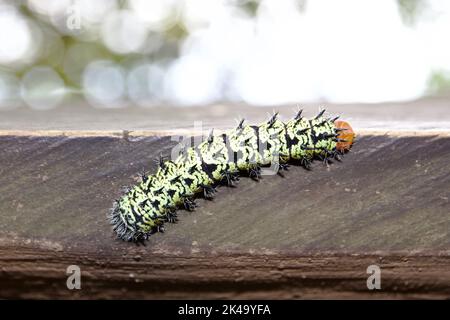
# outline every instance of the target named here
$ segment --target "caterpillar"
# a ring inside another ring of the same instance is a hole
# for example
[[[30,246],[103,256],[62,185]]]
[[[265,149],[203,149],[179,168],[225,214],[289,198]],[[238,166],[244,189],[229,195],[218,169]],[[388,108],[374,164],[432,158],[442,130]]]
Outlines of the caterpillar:
[[[195,198],[201,196],[208,200],[213,199],[218,185],[236,186],[240,176],[245,175],[255,180],[260,180],[262,168],[269,166],[282,176],[291,164],[298,164],[308,168],[314,159],[320,159],[327,163],[332,159],[340,160],[342,155],[351,149],[356,134],[346,121],[324,117],[325,109],[312,119],[303,118],[301,109],[292,120],[285,122],[281,121],[276,113],[268,120],[258,125],[247,125],[242,119],[236,127],[221,134],[213,134],[213,130],[199,145],[190,147],[181,152],[177,159],[164,161],[161,156],[157,172],[152,175],[142,174],[138,184],[125,190],[124,194],[115,202],[109,213],[109,218],[117,237],[125,241],[142,242],[155,232],[164,232],[164,222],[175,223],[177,219],[177,209],[184,208],[190,212],[196,208]]]

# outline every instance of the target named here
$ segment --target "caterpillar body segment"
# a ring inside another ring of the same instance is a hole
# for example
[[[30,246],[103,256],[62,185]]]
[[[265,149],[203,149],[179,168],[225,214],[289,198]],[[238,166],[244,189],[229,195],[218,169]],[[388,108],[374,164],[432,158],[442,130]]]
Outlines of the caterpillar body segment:
[[[202,195],[207,199],[213,199],[216,185],[224,183],[232,187],[242,173],[258,180],[262,167],[276,165],[280,171],[287,168],[288,164],[294,162],[308,166],[314,158],[319,158],[327,162],[331,158],[337,158],[351,148],[355,135],[349,124],[340,120],[325,118],[322,112],[310,120],[302,117],[300,112],[291,120],[283,123],[275,113],[269,120],[257,125],[248,125],[241,121],[238,126],[221,134],[211,134],[197,146],[184,150],[177,159],[166,161],[160,159],[158,169],[154,175],[143,174],[140,183],[126,191],[114,204],[109,214],[110,221],[118,238],[128,241],[141,242],[154,232],[164,231],[163,223],[177,221],[176,209],[182,208],[192,211],[195,207],[194,196]]]

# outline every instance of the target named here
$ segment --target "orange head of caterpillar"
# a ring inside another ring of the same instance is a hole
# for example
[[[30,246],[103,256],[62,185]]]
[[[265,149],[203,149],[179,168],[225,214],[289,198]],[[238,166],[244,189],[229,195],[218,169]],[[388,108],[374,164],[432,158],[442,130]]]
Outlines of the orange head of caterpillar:
[[[344,152],[350,150],[353,144],[356,135],[349,123],[345,121],[340,120],[336,120],[334,123],[339,132],[338,137],[339,141],[337,142],[336,149],[339,151]]]

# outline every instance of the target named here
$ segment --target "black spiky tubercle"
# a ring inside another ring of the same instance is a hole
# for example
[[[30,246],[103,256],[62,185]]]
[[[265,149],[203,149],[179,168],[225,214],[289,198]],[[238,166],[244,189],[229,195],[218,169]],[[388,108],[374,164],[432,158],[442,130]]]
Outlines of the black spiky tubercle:
[[[234,128],[225,133],[215,135],[212,130],[207,139],[198,145],[187,149],[176,159],[164,161],[162,155],[158,161],[159,167],[154,175],[141,174],[141,182],[133,187],[125,189],[124,194],[113,205],[108,216],[114,231],[121,240],[136,242],[143,242],[154,232],[164,232],[164,222],[173,223],[177,221],[176,209],[181,208],[192,211],[196,206],[194,198],[200,195],[209,200],[214,197],[217,185],[222,184],[235,187],[240,175],[246,175],[257,181],[261,176],[261,167],[273,165],[281,176],[288,170],[289,164],[300,164],[308,168],[313,159],[318,158],[328,164],[330,158],[339,160],[344,151],[337,147],[343,141],[339,137],[346,128],[335,126],[335,119],[324,118],[325,109],[315,117],[309,120],[302,117],[301,109],[292,120],[282,122],[276,113],[267,121],[257,126],[245,125],[243,120]]]

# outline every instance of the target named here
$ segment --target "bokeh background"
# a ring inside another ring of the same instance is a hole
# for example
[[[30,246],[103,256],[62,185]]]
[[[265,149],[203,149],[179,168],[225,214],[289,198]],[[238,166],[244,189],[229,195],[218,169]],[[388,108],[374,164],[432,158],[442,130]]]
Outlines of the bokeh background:
[[[70,103],[71,99],[81,99],[94,108],[119,108],[135,105],[143,108],[167,104],[181,106],[202,105],[220,102],[271,105],[304,102],[329,102],[336,103],[397,101],[412,100],[425,96],[448,95],[450,88],[450,1],[444,0],[159,0],[28,0],[16,1],[0,0],[0,111],[23,107],[46,111]]]

